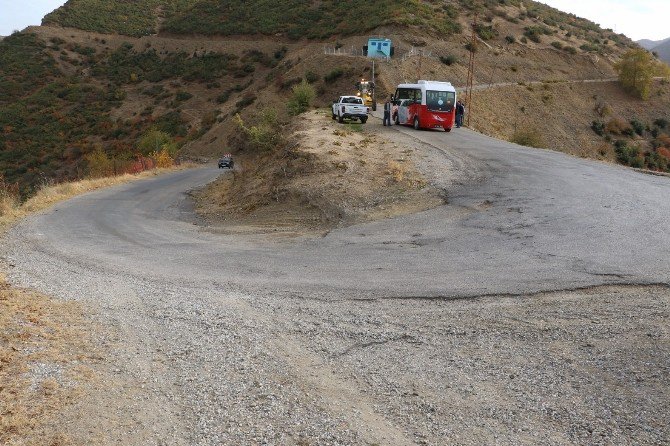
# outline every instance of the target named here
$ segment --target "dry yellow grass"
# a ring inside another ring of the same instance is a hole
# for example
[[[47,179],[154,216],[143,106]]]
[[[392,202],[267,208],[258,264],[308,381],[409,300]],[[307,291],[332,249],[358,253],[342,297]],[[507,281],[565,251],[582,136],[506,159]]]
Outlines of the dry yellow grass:
[[[77,399],[81,386],[96,378],[91,367],[100,359],[91,341],[93,325],[85,319],[82,307],[78,303],[58,301],[30,290],[11,288],[1,276],[0,278],[0,444],[9,446],[18,445],[67,445],[72,444],[57,421],[58,414]]]

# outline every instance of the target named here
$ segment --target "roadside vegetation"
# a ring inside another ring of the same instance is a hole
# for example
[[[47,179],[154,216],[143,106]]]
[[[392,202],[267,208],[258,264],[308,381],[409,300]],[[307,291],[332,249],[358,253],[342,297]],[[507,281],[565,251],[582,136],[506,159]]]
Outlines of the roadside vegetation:
[[[625,53],[622,59],[615,66],[619,76],[619,80],[626,90],[643,100],[648,100],[651,93],[653,82],[655,77],[670,77],[670,66],[656,59],[649,51],[642,49],[634,49]]]
[[[605,122],[597,120],[593,121],[591,127],[596,134],[602,137],[607,144],[612,144],[618,163],[637,168],[643,168],[655,171],[670,172],[670,124],[666,118],[658,118],[650,122],[643,122],[636,119],[628,121],[618,117],[613,117]]]

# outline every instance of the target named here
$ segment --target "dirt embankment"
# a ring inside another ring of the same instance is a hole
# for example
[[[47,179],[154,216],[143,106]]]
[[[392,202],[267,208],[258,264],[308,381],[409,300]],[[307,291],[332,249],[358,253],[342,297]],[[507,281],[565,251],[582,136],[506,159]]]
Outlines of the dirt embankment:
[[[381,123],[374,119],[364,125],[353,123],[338,124],[326,110],[318,110],[303,114],[284,149],[256,156],[242,156],[234,171],[196,193],[198,212],[226,232],[267,231],[320,231],[334,227],[416,212],[442,204],[444,200],[440,191],[428,185],[426,180],[418,171],[413,162],[416,149],[395,143],[388,134],[378,132]]]

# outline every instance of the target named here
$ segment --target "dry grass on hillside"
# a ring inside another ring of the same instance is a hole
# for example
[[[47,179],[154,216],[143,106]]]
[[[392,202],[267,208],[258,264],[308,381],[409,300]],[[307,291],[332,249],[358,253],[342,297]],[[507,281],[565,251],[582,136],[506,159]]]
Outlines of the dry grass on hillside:
[[[632,120],[638,120],[646,126],[653,127],[653,122],[660,118],[670,120],[670,88],[667,84],[657,83],[654,96],[648,101],[642,101],[626,93],[617,82],[601,82],[597,83],[547,83],[494,88],[475,92],[473,96],[472,127],[488,135],[511,141],[515,133],[521,129],[537,133],[541,136],[540,146],[583,157],[616,161],[612,141],[607,141],[590,129],[593,121],[609,122],[613,120],[623,122],[627,125]],[[650,136],[645,132],[645,138],[618,136],[612,139],[625,139],[644,148],[648,147]]]
[[[84,317],[82,307],[76,303],[57,301],[45,296],[28,290],[12,288],[0,277],[0,444],[11,446],[17,445],[58,446],[73,444],[59,425],[57,418],[60,412],[73,404],[80,394],[82,386],[91,384],[96,378],[93,366],[100,358],[91,341],[94,328]]]

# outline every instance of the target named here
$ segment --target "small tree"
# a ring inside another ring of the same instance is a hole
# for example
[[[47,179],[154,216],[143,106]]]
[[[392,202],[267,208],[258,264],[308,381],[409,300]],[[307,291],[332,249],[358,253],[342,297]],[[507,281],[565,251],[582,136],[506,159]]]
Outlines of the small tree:
[[[159,152],[165,150],[173,159],[177,151],[177,146],[170,135],[165,132],[153,129],[146,132],[139,141],[138,147],[142,154],[149,154],[155,152]]]
[[[113,162],[107,155],[101,147],[97,147],[93,152],[86,154],[84,158],[87,163],[87,169],[89,177],[96,178],[110,176],[114,174]]]
[[[255,153],[272,151],[283,145],[284,141],[283,136],[280,129],[281,125],[278,120],[276,109],[266,108],[257,116],[253,125],[247,125],[237,113],[234,118],[236,125],[241,132],[234,144],[238,150],[243,150],[247,149]]]
[[[619,75],[619,80],[626,90],[646,101],[650,95],[654,76],[667,76],[670,70],[668,66],[655,60],[651,53],[643,49],[632,49],[623,56],[622,60],[617,63],[615,67]]]
[[[301,83],[293,87],[292,90],[293,94],[287,105],[288,109],[290,115],[295,116],[303,113],[308,110],[316,95],[314,87],[305,80],[303,79]]]

